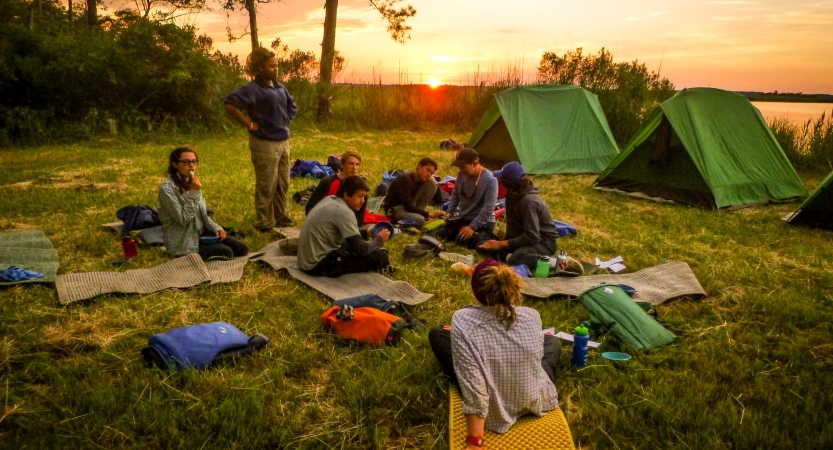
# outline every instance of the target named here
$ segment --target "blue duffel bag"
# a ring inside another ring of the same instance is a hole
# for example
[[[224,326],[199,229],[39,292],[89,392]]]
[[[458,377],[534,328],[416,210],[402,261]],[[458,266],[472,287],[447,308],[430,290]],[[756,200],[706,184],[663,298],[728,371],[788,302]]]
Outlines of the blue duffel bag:
[[[142,354],[148,363],[161,368],[174,367],[178,370],[193,369],[201,370],[207,367],[219,359],[244,355],[261,348],[269,342],[268,338],[260,334],[255,335],[250,338],[234,326],[224,322],[214,322],[177,328],[170,331],[152,336],[148,341],[148,347],[142,350]]]

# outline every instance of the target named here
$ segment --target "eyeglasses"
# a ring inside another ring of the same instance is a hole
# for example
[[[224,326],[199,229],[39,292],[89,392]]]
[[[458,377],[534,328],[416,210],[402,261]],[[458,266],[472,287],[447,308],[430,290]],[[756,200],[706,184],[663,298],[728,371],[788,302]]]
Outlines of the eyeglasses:
[[[178,160],[178,164],[179,163],[187,165],[192,165],[190,164],[198,165],[200,161],[198,159],[190,160],[184,159],[180,159],[182,160]]]

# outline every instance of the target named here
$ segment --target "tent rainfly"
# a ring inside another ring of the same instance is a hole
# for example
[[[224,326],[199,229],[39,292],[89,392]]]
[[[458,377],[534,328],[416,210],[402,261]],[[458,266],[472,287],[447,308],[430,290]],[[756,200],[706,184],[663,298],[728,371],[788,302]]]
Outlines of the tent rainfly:
[[[665,199],[709,209],[733,208],[774,201],[782,201],[808,195],[806,190],[760,112],[743,95],[712,88],[693,88],[681,91],[656,109],[647,123],[595,182],[596,188]]]
[[[541,85],[518,86],[504,90],[494,95],[467,145],[477,150],[480,156],[481,163],[492,169],[511,161],[519,161],[529,174],[576,173],[599,173],[618,155],[618,149],[596,96],[580,87],[571,85]]]
[[[833,172],[831,172],[814,192],[799,206],[798,210],[787,219],[788,223],[826,229],[833,230]]]

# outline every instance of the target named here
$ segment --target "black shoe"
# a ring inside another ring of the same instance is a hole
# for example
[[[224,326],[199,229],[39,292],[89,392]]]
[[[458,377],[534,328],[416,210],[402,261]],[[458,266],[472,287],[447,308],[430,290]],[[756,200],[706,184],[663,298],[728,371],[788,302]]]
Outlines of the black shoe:
[[[271,233],[272,231],[272,227],[255,227],[255,229],[257,232],[264,233]]]
[[[279,220],[276,223],[276,228],[294,227],[296,226],[295,222],[291,219],[287,217]]]

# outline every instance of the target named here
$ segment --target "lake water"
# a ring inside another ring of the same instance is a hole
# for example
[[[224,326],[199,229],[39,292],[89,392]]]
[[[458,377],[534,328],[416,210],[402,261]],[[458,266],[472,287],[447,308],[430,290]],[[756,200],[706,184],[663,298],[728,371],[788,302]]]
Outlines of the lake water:
[[[833,103],[801,103],[779,102],[752,102],[761,112],[768,122],[775,118],[780,117],[799,123],[803,123],[809,120],[814,120],[819,119],[822,113],[826,113],[827,118],[833,114]]]

